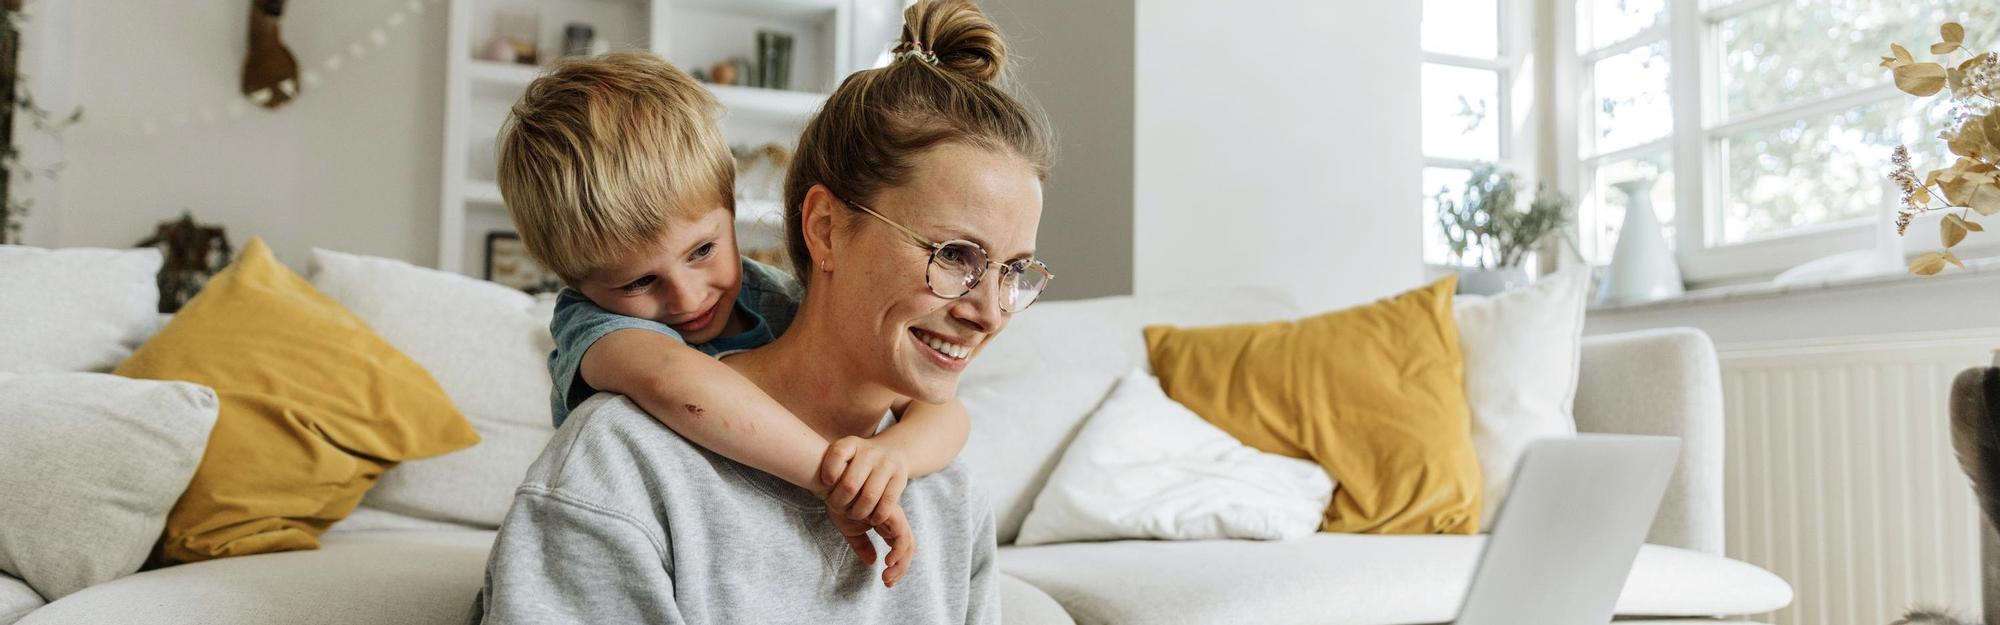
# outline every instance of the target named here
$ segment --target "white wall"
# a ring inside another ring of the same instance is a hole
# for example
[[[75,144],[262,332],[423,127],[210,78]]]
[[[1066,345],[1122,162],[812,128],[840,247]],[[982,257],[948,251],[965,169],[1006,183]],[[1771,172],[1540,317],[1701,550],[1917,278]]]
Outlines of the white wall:
[[[41,210],[32,215],[29,244],[52,246],[128,246],[151,233],[155,224],[190,209],[200,221],[222,224],[239,247],[252,236],[263,236],[284,260],[298,268],[312,245],[427,264],[435,260],[441,162],[446,6],[433,0],[421,0],[422,14],[408,15],[399,26],[383,29],[387,44],[376,47],[369,35],[407,0],[290,1],[282,22],[283,36],[302,67],[318,71],[320,82],[276,112],[252,107],[233,118],[224,105],[235,101],[247,42],[245,0],[73,2],[68,45],[74,100],[84,108],[86,120],[63,135],[62,210]],[[328,72],[321,62],[358,40],[366,56]],[[146,133],[149,118],[158,130]]]
[[[1422,279],[1420,216],[1416,204],[1421,160],[1418,79],[1420,2],[1195,2],[1140,0],[1137,15],[1135,287],[1140,294],[1219,284],[1275,285],[1292,289],[1301,305],[1314,310],[1354,304],[1414,286]]]

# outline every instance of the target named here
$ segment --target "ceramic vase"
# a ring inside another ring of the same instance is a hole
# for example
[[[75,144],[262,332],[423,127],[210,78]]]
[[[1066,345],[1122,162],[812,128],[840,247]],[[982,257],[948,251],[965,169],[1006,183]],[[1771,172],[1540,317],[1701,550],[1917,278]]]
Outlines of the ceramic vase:
[[[1457,294],[1490,296],[1499,294],[1516,287],[1527,285],[1530,281],[1524,268],[1518,266],[1492,269],[1467,268],[1460,271]]]
[[[1668,246],[1660,223],[1651,203],[1651,192],[1655,179],[1642,178],[1612,185],[1627,198],[1625,214],[1609,270],[1600,289],[1599,303],[1610,305],[1628,304],[1677,296],[1685,291],[1675,256]]]

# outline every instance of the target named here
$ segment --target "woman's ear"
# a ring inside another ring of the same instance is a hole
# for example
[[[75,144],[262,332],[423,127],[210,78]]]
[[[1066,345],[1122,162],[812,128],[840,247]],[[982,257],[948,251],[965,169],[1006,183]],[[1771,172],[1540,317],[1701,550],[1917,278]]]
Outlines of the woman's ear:
[[[801,207],[800,225],[813,265],[807,269],[820,273],[826,273],[832,270],[835,241],[835,215],[839,201],[829,189],[822,185],[815,184],[807,192]]]

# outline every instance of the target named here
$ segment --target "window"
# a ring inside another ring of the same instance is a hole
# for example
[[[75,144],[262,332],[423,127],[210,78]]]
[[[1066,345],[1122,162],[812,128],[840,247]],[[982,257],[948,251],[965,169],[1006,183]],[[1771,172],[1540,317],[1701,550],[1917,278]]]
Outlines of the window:
[[[1578,152],[1582,159],[1578,227],[1580,253],[1593,263],[1606,263],[1610,259],[1627,207],[1643,198],[1669,229],[1675,222],[1675,183],[1672,156],[1671,47],[1666,0],[1579,0],[1576,22],[1582,68],[1578,82],[1584,92],[1585,108],[1579,112]]]
[[[1425,167],[1422,177],[1425,232],[1424,255],[1426,263],[1441,265],[1453,263],[1436,218],[1436,195],[1441,191],[1456,199],[1476,162],[1507,162],[1514,157],[1512,83],[1519,75],[1518,51],[1510,44],[1517,39],[1503,29],[1510,21],[1503,10],[1513,0],[1424,0],[1421,38],[1424,56],[1421,72],[1423,144]]]
[[[2000,41],[2000,2],[1977,0],[1573,0],[1577,62],[1569,66],[1585,106],[1576,113],[1581,248],[1591,263],[1608,263],[1625,208],[1642,193],[1666,226],[1689,280],[1706,281],[1773,273],[1813,258],[1869,246],[1875,219],[1885,218],[1887,156],[1896,144],[1910,144],[1919,171],[1940,165],[1944,151],[1935,137],[1946,115],[1943,98],[1919,99],[1900,93],[1877,62],[1891,43],[1902,43],[1922,56],[1943,21],[1964,23],[1970,42]]]

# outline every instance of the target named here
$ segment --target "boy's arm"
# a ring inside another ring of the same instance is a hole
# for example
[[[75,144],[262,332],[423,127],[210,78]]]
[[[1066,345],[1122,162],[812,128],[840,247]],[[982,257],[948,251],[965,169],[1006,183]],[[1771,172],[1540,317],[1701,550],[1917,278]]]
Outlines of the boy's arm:
[[[897,422],[874,437],[874,441],[901,452],[907,461],[910,475],[921,476],[937,472],[949,465],[959,454],[969,437],[969,416],[961,402],[955,398],[941,405],[911,400]]]
[[[723,456],[778,477],[824,497],[829,488],[816,477],[828,442],[757,386],[729,366],[677,340],[654,331],[628,328],[607,333],[584,352],[579,371],[585,382],[595,389],[626,395],[660,422],[694,443]]]

